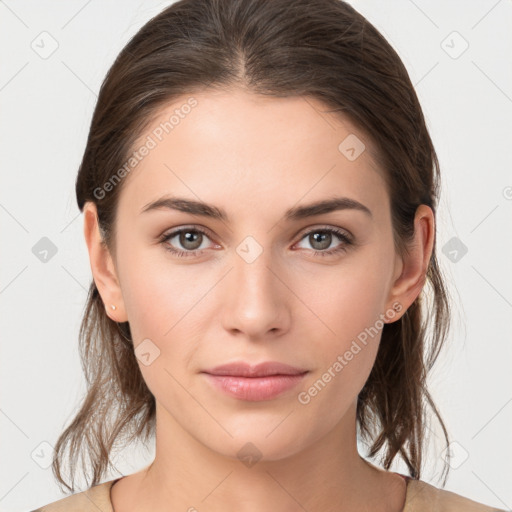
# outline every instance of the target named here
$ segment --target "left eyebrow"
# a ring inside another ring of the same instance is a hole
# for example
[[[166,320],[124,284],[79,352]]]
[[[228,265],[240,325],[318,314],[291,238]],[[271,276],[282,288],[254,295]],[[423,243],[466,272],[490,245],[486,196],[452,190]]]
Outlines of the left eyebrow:
[[[360,211],[371,217],[373,217],[371,210],[361,203],[353,199],[345,197],[337,197],[313,203],[308,205],[292,208],[286,211],[285,216],[285,220],[298,220],[339,210],[343,210],[350,209]]]
[[[142,208],[141,213],[159,209],[170,209],[201,216],[208,217],[226,222],[229,220],[227,213],[222,209],[210,204],[190,199],[169,196],[165,196],[155,201],[149,203]],[[284,218],[288,221],[294,221],[339,210],[345,210],[349,209],[363,212],[370,217],[373,217],[371,210],[361,203],[353,199],[345,197],[336,197],[334,198],[320,201],[289,209],[285,213]]]

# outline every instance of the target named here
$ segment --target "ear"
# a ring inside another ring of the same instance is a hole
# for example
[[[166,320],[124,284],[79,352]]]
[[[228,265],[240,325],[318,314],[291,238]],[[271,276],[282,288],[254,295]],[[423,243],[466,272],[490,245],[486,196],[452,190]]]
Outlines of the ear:
[[[404,314],[420,293],[426,281],[426,274],[432,253],[435,234],[435,219],[431,208],[423,204],[416,209],[414,224],[414,239],[408,247],[408,253],[402,258],[397,253],[395,263],[395,272],[392,285],[388,298],[388,309],[393,310],[393,305],[401,305],[395,309],[396,314],[389,323],[396,321]]]
[[[111,255],[102,239],[99,227],[96,205],[88,200],[84,206],[84,233],[85,239],[88,249],[91,268],[94,280],[106,309],[107,315],[113,320],[117,322],[123,322],[127,321],[124,303],[115,267]],[[117,306],[115,310],[110,307],[113,305]]]

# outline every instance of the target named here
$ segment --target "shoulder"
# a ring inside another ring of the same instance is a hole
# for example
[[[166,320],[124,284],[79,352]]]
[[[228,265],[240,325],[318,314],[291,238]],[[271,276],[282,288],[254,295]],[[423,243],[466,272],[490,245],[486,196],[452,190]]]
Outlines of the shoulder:
[[[41,507],[31,512],[98,512],[99,509],[103,512],[113,512],[110,497],[110,489],[117,479],[112,480],[99,484],[88,489],[63,498],[59,500]]]
[[[408,479],[406,498],[403,512],[506,512],[505,509],[498,509],[479,503],[455,493],[444,489],[440,489],[426,482],[420,480]],[[115,479],[92,487],[85,491],[77,493],[37,509],[31,512],[96,512],[100,510],[104,512],[113,512],[110,497],[110,489],[117,479]]]
[[[409,479],[407,487],[405,506],[402,512],[502,512],[507,512],[503,509],[499,509],[488,506],[447,490],[438,488],[426,482],[419,480]]]

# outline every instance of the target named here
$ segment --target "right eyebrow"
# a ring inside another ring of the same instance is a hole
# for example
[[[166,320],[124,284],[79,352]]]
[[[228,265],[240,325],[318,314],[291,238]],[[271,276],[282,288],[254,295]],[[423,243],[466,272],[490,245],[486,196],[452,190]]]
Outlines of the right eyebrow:
[[[171,209],[191,214],[209,217],[224,221],[228,221],[228,216],[225,211],[213,205],[198,201],[182,198],[167,196],[161,198],[148,204],[141,209],[141,214],[149,211],[163,209]]]

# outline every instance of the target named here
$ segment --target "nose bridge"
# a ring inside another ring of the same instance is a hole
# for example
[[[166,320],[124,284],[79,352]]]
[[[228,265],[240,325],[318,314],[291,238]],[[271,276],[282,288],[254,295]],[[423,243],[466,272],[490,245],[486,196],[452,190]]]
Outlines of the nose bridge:
[[[276,277],[275,261],[272,265],[272,251],[270,247],[263,247],[253,236],[248,236],[236,247],[236,252],[233,256],[233,269],[231,273],[228,307],[226,314],[226,328],[235,328],[253,336],[263,335],[269,330],[284,327],[283,321],[288,317],[287,311],[285,288],[281,280]]]
[[[263,300],[272,302],[272,298],[275,294],[275,277],[271,270],[272,266],[272,250],[269,246],[264,248],[253,236],[248,236],[238,245],[234,259],[234,274],[233,279],[237,288],[240,292],[253,300]],[[243,296],[238,299],[243,300]]]

